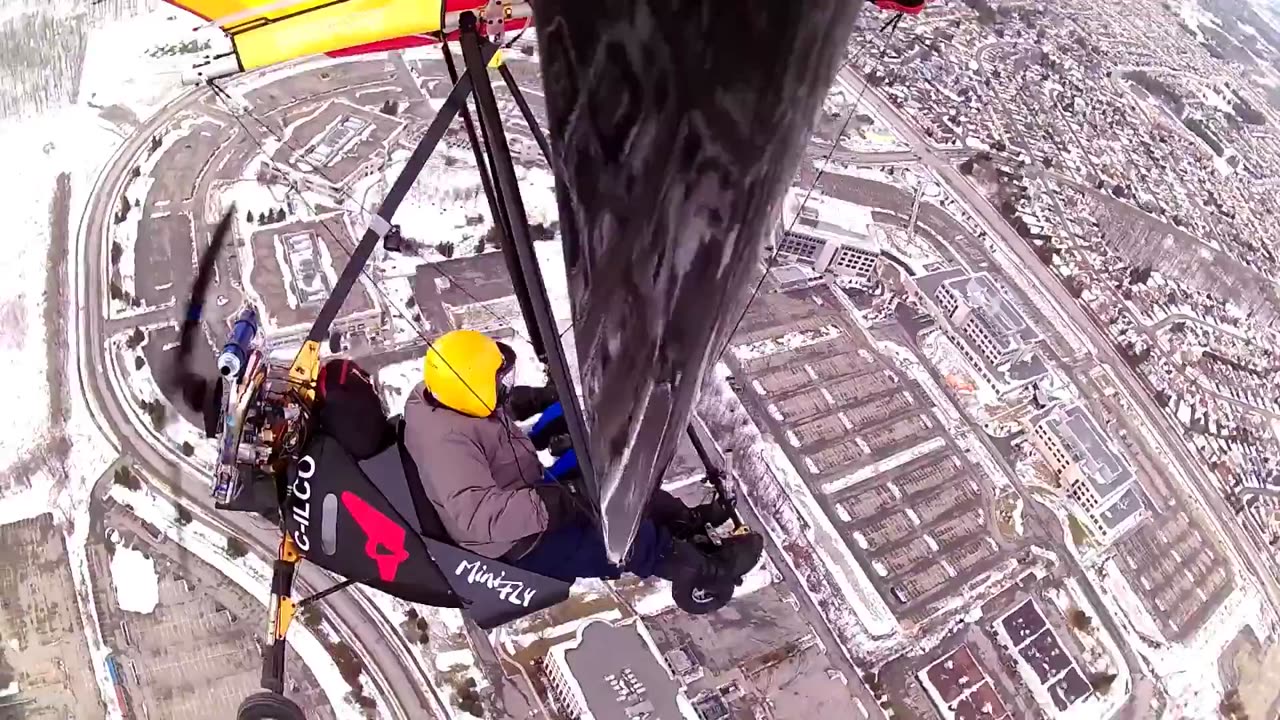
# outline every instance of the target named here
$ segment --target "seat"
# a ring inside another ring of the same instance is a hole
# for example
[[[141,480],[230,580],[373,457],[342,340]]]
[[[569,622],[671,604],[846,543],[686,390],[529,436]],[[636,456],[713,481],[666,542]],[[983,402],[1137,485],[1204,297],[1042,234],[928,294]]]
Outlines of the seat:
[[[320,430],[312,434],[300,459],[290,469],[287,478],[293,490],[284,525],[307,560],[337,574],[377,588],[404,600],[440,607],[461,607],[481,628],[488,629],[564,601],[572,584],[541,576],[454,546],[418,478],[417,467],[403,446],[404,421],[398,417],[390,419],[396,429],[396,442],[367,460],[357,461],[335,440]]]

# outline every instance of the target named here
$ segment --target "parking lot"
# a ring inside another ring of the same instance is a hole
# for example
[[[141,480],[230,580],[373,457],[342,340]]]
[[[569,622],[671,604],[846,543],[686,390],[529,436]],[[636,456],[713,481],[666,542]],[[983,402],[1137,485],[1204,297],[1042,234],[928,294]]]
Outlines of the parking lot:
[[[26,720],[101,717],[105,712],[93,672],[93,661],[89,653],[80,616],[63,536],[54,525],[51,515],[44,515],[0,527],[0,633],[4,643],[0,648],[0,667],[12,668],[19,693],[14,700],[17,716]]]
[[[900,616],[925,616],[953,590],[1008,557],[989,526],[992,492],[986,480],[970,466],[931,411],[931,403],[901,372],[884,361],[859,329],[843,316],[843,307],[825,286],[800,291],[763,294],[754,302],[731,346],[734,367],[749,411],[777,439],[883,597]]]
[[[261,656],[258,645],[266,615],[266,607],[171,540],[157,541],[138,520],[114,504],[105,511],[103,531],[90,538],[90,562],[96,579],[95,591],[104,637],[116,650],[124,691],[134,715],[155,718],[233,717],[242,698],[260,689]],[[103,539],[107,527],[119,532],[123,541],[154,559],[159,580],[159,604],[152,614],[140,614],[120,610],[110,578],[110,545]],[[287,665],[290,681],[289,694],[312,718],[333,719],[333,712],[306,666],[291,651]]]
[[[331,214],[318,220],[293,222],[253,233],[250,240],[253,262],[249,283],[263,301],[263,310],[276,328],[285,328],[311,322],[321,300],[326,297],[338,270],[346,262],[352,242],[341,214]],[[339,313],[339,319],[374,309],[374,304],[363,284],[356,283]],[[291,258],[284,244],[284,238],[310,236],[319,252]],[[306,284],[308,290],[324,287],[324,292],[299,293],[299,281]],[[329,266],[325,269],[326,254]],[[309,302],[304,301],[308,297],[314,298]]]
[[[1201,530],[1193,525],[1185,510],[1172,510],[1153,517],[1116,545],[1117,562],[1138,595],[1169,638],[1180,641],[1191,635],[1232,591],[1234,583],[1225,560]]]

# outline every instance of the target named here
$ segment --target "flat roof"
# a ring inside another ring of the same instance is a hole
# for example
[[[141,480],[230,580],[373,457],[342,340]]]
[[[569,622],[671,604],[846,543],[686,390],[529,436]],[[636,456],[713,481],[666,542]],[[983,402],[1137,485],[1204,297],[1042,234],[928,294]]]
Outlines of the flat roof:
[[[870,252],[879,253],[881,249],[880,243],[869,235],[826,222],[816,221],[813,225],[803,222],[797,223],[784,234],[788,236],[797,236],[824,241],[833,241],[840,245],[855,247]]]
[[[1038,340],[1040,335],[1025,321],[1018,309],[1004,297],[987,272],[969,275],[963,268],[955,267],[915,277],[918,287],[933,301],[939,288],[946,287],[965,299],[966,304],[972,307],[976,318],[983,323],[992,337],[1006,345],[1028,345]],[[982,352],[976,353],[988,372],[1008,383],[1020,383],[1036,379],[1048,373],[1048,368],[1038,352],[1033,351],[1002,365],[993,365]]]
[[[1136,481],[1120,494],[1113,502],[1100,512],[1098,516],[1103,525],[1111,529],[1118,527],[1148,506],[1149,500],[1143,488]]]
[[[1049,428],[1061,441],[1073,459],[1080,464],[1083,475],[1103,500],[1121,492],[1135,476],[1127,461],[1118,454],[1105,439],[1105,435],[1088,412],[1080,404],[1073,404],[1050,415],[1044,421]]]
[[[413,282],[415,295],[419,306],[435,301],[454,308],[496,300],[514,295],[514,287],[509,274],[502,251],[492,251],[480,254],[445,260],[439,263],[418,265]]]
[[[1038,334],[1030,326],[1017,308],[1005,296],[988,273],[984,272],[972,275],[949,278],[943,282],[947,287],[965,300],[979,320],[983,322],[993,337],[1006,343],[1030,344],[1038,339]]]
[[[780,285],[785,285],[813,280],[820,278],[820,274],[805,266],[792,263],[773,268],[770,272],[772,279]]]
[[[640,620],[616,624],[596,620],[580,628],[575,644],[563,651],[564,663],[586,702],[586,710],[597,720],[683,720],[676,698],[680,688],[657,657]]]

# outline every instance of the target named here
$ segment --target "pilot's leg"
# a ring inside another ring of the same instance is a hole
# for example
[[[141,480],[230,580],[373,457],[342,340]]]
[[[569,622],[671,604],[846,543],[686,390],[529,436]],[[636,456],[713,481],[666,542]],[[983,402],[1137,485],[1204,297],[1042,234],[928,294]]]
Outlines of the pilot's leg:
[[[672,554],[673,539],[668,531],[648,520],[642,521],[626,563],[620,568],[609,560],[602,537],[593,523],[584,518],[578,522],[543,534],[535,546],[521,557],[505,559],[510,563],[528,571],[570,582],[579,578],[617,579],[625,571],[643,577],[654,575],[664,559]]]

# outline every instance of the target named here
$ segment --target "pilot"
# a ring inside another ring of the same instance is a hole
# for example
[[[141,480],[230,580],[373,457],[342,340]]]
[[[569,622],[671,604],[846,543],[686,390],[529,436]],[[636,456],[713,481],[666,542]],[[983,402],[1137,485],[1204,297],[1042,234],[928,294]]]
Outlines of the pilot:
[[[454,542],[461,548],[544,575],[570,582],[578,578],[619,578],[622,572],[688,582],[700,588],[734,583],[756,565],[763,550],[763,539],[755,533],[730,536],[717,547],[694,539],[708,525],[721,525],[730,518],[719,502],[690,507],[659,489],[638,531],[628,559],[620,568],[609,561],[600,531],[581,497],[559,482],[547,482],[533,442],[514,422],[535,416],[557,400],[554,389],[513,386],[515,355],[511,348],[473,330],[454,330],[430,345],[424,362],[424,382],[415,387],[405,405],[405,445],[416,463],[426,493]]]

